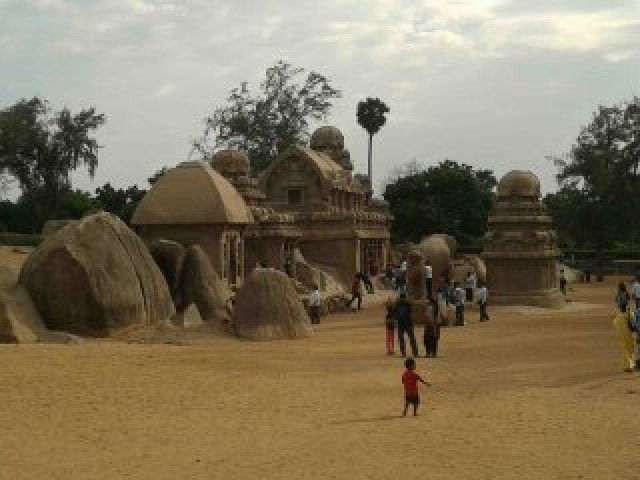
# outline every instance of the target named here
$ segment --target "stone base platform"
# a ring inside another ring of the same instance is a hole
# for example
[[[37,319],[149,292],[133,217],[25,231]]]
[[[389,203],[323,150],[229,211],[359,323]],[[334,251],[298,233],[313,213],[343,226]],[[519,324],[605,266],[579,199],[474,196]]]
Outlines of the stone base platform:
[[[559,290],[555,289],[541,291],[525,292],[521,294],[502,294],[499,292],[489,292],[489,306],[528,306],[546,308],[563,308],[566,304],[566,300]]]

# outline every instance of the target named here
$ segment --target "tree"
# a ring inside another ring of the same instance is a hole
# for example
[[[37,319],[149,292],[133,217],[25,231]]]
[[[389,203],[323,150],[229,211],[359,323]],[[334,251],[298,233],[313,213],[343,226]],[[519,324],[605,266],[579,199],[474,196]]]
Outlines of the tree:
[[[386,119],[385,115],[390,111],[386,104],[378,98],[373,98],[367,97],[366,101],[360,101],[357,106],[357,120],[359,125],[366,130],[369,136],[368,149],[368,174],[369,182],[372,186],[372,138],[382,127],[386,123]]]
[[[98,165],[98,142],[89,134],[106,122],[104,115],[97,114],[93,107],[81,110],[78,114],[72,114],[69,109],[65,108],[53,114],[45,100],[35,97],[30,100],[22,99],[15,104],[0,111],[0,172],[10,174],[18,183],[24,197],[30,200],[34,207],[34,228],[39,229],[46,219],[55,217],[58,213],[64,193],[71,190],[70,173],[85,165],[92,178]]]
[[[304,143],[309,139],[309,121],[325,120],[332,106],[331,100],[341,96],[341,92],[333,88],[326,77],[314,71],[309,72],[304,78],[305,69],[296,67],[279,60],[275,65],[267,69],[265,79],[260,85],[260,93],[254,95],[250,92],[247,82],[243,82],[239,87],[232,89],[226,106],[215,108],[211,114],[205,118],[205,130],[202,136],[193,142],[193,150],[208,158],[216,148],[239,148],[247,151],[252,167],[255,171],[262,171],[278,153],[293,144]]]
[[[590,123],[582,129],[569,153],[552,159],[559,169],[557,176],[558,184],[565,193],[573,191],[572,219],[574,227],[572,236],[582,243],[587,243],[590,237],[598,250],[606,248],[616,240],[628,240],[635,237],[639,217],[635,205],[640,194],[640,98],[636,97],[630,101],[619,105],[598,107]]]
[[[146,190],[141,189],[134,185],[124,189],[116,189],[108,183],[95,189],[95,198],[97,202],[103,210],[114,214],[121,218],[125,223],[129,224],[132,216],[135,209],[146,193]]]
[[[493,191],[497,183],[492,172],[485,170],[474,170],[471,166],[446,160],[435,166],[424,169],[413,163],[402,168],[399,175],[386,185],[383,197],[388,201],[394,220],[391,231],[393,240],[397,242],[418,242],[423,236],[434,233],[446,233],[455,236],[461,244],[470,244],[483,235],[487,227],[487,219],[493,205],[494,198]]]

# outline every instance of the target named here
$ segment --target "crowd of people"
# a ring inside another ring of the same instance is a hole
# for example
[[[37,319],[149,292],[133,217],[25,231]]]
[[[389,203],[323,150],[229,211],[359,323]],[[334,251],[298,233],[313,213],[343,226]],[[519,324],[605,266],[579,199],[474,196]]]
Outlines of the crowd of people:
[[[475,301],[479,305],[480,318],[482,322],[489,320],[489,316],[487,312],[488,292],[486,284],[477,282],[475,272],[469,271],[464,281],[464,290],[458,282],[451,282],[448,276],[443,275],[435,286],[433,280],[433,268],[429,265],[425,265],[425,281],[426,297],[428,301],[423,334],[423,342],[426,357],[437,357],[441,326],[466,326],[465,309],[467,304]],[[412,306],[407,297],[406,278],[406,260],[403,260],[398,269],[394,270],[387,269],[393,273],[393,283],[398,292],[397,300],[390,299],[387,303],[386,324],[386,346],[388,355],[393,355],[395,351],[395,343],[396,331],[400,353],[404,358],[407,353],[405,336],[408,340],[413,357],[419,356],[418,347],[414,329]],[[449,319],[451,309],[456,317],[451,324]]]

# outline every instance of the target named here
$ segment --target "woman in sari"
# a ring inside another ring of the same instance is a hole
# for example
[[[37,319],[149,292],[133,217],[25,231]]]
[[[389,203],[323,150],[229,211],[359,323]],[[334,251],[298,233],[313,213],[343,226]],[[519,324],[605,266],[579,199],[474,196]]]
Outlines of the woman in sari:
[[[618,288],[618,292],[615,299],[617,305],[618,311],[612,322],[615,329],[619,337],[621,343],[623,358],[624,371],[629,372],[633,370],[635,365],[634,352],[634,342],[630,319],[629,304],[630,297],[627,291],[625,284],[621,282]]]

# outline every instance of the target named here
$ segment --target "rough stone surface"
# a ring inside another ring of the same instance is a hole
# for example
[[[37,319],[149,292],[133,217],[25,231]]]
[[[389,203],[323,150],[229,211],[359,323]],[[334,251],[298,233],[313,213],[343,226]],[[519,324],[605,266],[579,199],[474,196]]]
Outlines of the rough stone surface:
[[[458,243],[455,237],[451,235],[447,234],[433,234],[434,237],[439,237],[443,239],[446,243],[449,248],[450,255],[452,258],[456,256],[456,254],[458,247]]]
[[[86,217],[76,223],[68,225],[52,235],[32,253],[25,263],[20,274],[19,282],[29,293],[45,324],[49,329],[90,336],[108,336],[117,330],[128,327],[150,325],[164,321],[175,312],[166,282],[144,243],[121,221],[113,215],[104,212]]]
[[[0,291],[0,343],[34,343],[38,342],[38,337],[46,331],[43,323],[27,292],[19,287],[4,291]]]
[[[237,294],[234,313],[234,321],[235,333],[240,337],[252,340],[264,340],[287,339],[306,337],[310,335],[312,331],[309,317],[288,276],[278,270],[257,268],[253,271]]]
[[[153,242],[149,245],[149,249],[152,256],[163,275],[167,283],[176,307],[180,309],[182,302],[179,293],[182,274],[186,256],[186,248],[178,242],[162,239]]]
[[[229,327],[231,319],[231,294],[227,286],[221,279],[211,264],[208,256],[200,246],[194,245],[188,248],[183,271],[181,288],[182,296],[185,306],[194,303],[197,307],[203,321],[209,324],[218,325],[225,328]]]
[[[448,270],[451,257],[450,251],[445,239],[440,236],[433,235],[423,239],[419,244],[419,248],[424,258],[424,262],[432,266],[434,279],[436,279]]]
[[[186,328],[191,328],[200,326],[204,324],[203,320],[197,307],[193,302],[192,304],[188,305],[187,308],[180,312],[177,312],[171,319],[171,323],[175,326]]]

